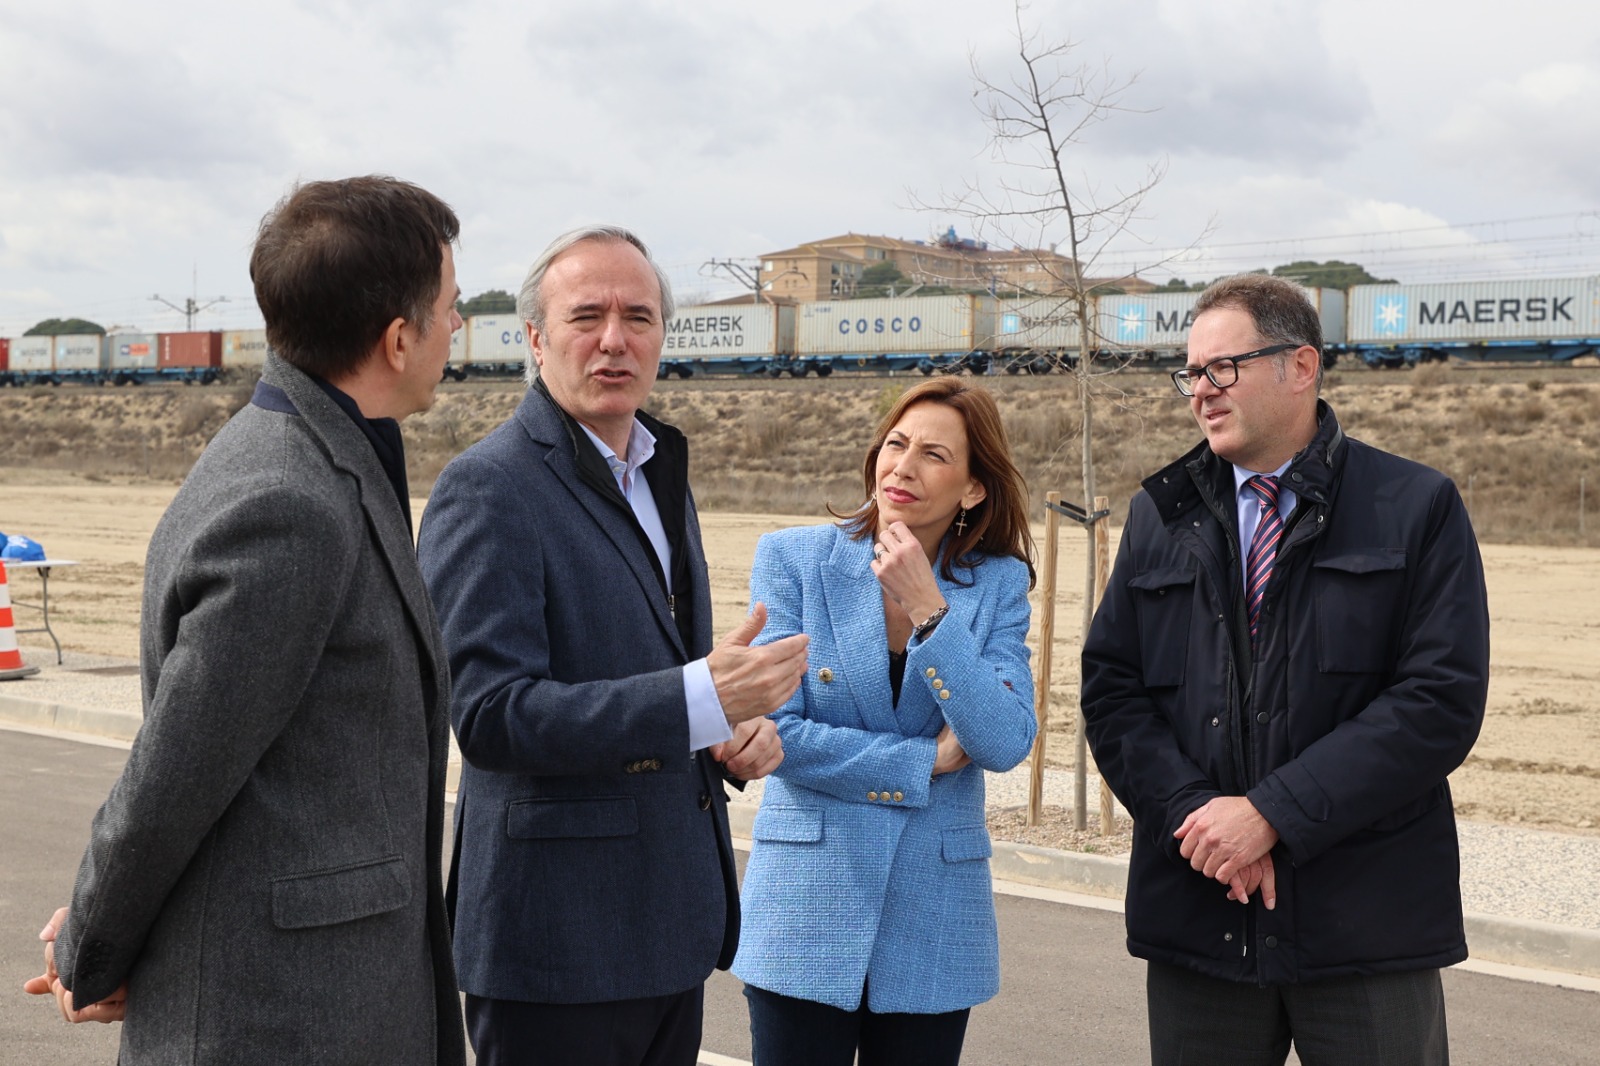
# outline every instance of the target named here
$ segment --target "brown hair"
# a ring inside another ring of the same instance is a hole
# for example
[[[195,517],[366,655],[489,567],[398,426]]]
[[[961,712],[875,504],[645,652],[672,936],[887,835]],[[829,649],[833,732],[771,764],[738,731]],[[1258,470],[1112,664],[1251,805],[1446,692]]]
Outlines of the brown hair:
[[[446,203],[418,186],[389,177],[377,175],[299,184],[263,218],[250,262],[250,272],[271,348],[291,365],[328,380],[358,369],[395,319],[402,318],[422,333],[430,329],[433,304],[439,297],[444,247],[457,241],[459,222]]]
[[[945,537],[938,562],[942,576],[955,582],[954,565],[970,569],[981,561],[970,556],[1011,556],[1028,565],[1030,590],[1036,578],[1027,514],[1027,484],[1014,462],[999,411],[991,394],[980,386],[949,376],[922,382],[903,393],[878,424],[863,464],[863,483],[867,500],[862,507],[847,515],[829,509],[853,539],[863,539],[876,533],[879,513],[875,496],[877,460],[890,432],[910,408],[920,403],[936,403],[953,408],[962,415],[967,432],[969,473],[986,489],[986,499],[967,511],[966,531]]]
[[[1316,348],[1320,358],[1323,348],[1323,336],[1317,311],[1299,286],[1282,278],[1263,274],[1242,274],[1216,280],[1198,297],[1191,313],[1194,318],[1211,309],[1230,308],[1241,310],[1250,316],[1259,335],[1269,343],[1288,343]],[[1272,357],[1279,368],[1279,381],[1288,358],[1287,353]],[[1319,360],[1317,383],[1319,392],[1323,381],[1323,368]]]

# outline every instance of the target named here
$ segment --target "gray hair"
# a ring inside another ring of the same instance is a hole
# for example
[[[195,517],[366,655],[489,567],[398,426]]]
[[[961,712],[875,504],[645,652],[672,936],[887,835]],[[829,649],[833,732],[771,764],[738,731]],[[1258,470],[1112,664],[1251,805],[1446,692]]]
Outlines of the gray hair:
[[[1322,361],[1323,339],[1319,315],[1300,286],[1281,278],[1263,274],[1243,274],[1221,279],[1211,284],[1198,298],[1192,312],[1195,317],[1209,309],[1234,308],[1248,313],[1261,337],[1270,343],[1289,343],[1316,348],[1319,357],[1316,385],[1319,394],[1323,383],[1324,371]],[[1283,379],[1287,353],[1274,358],[1279,374],[1279,381]]]
[[[549,267],[556,258],[576,245],[585,241],[626,243],[637,249],[651,266],[659,285],[662,323],[670,322],[676,309],[669,279],[663,269],[652,257],[646,245],[628,229],[613,225],[591,225],[570,230],[554,238],[533,262],[518,294],[516,309],[520,320],[532,327],[529,333],[530,348],[526,354],[525,379],[530,386],[537,379],[538,368],[531,349],[532,329],[544,334],[546,318],[542,285]]]

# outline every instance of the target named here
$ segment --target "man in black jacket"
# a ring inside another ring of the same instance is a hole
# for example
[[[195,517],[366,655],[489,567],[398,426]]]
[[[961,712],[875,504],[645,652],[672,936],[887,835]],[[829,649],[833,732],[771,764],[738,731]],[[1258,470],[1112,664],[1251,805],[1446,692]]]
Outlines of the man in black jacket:
[[[1297,286],[1251,274],[1217,282],[1197,302],[1186,367],[1173,374],[1207,440],[1150,479],[1133,499],[1116,566],[1084,649],[1082,697],[1089,741],[1102,774],[1137,821],[1126,908],[1130,953],[1148,960],[1148,1002],[1154,1063],[1282,1064],[1292,1040],[1304,1063],[1419,1064],[1448,1062],[1440,968],[1465,959],[1457,840],[1447,776],[1467,755],[1482,725],[1488,674],[1488,617],[1481,561],[1468,516],[1454,485],[1438,472],[1347,438],[1323,400],[1319,317]]]

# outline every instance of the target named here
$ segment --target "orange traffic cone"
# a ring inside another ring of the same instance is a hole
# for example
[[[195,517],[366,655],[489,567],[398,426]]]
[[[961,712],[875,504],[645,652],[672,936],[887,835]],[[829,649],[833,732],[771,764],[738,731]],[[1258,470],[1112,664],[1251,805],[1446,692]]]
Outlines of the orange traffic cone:
[[[15,636],[12,608],[4,563],[0,561],[0,681],[23,678],[39,672],[38,666],[24,666]]]

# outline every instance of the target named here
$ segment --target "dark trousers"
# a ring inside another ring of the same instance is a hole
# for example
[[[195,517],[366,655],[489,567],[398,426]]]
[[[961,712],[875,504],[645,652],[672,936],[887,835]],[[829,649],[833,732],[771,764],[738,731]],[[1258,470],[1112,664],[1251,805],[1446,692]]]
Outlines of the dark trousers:
[[[702,1038],[703,985],[679,994],[611,1002],[576,1004],[546,1004],[482,998],[468,994],[465,998],[465,1024],[479,1066],[695,1066]]]
[[[966,1009],[941,1014],[873,1013],[867,1009],[865,992],[861,1006],[852,1012],[812,1001],[785,996],[746,984],[753,1049],[753,1066],[923,1066],[955,1066],[959,1061],[970,1011]]]
[[[1208,977],[1183,968],[1150,963],[1146,977],[1152,1066],[1283,1066],[1292,1042],[1303,1066],[1448,1066],[1449,1058],[1442,984],[1439,970],[1346,977],[1298,984],[1263,987]]]

